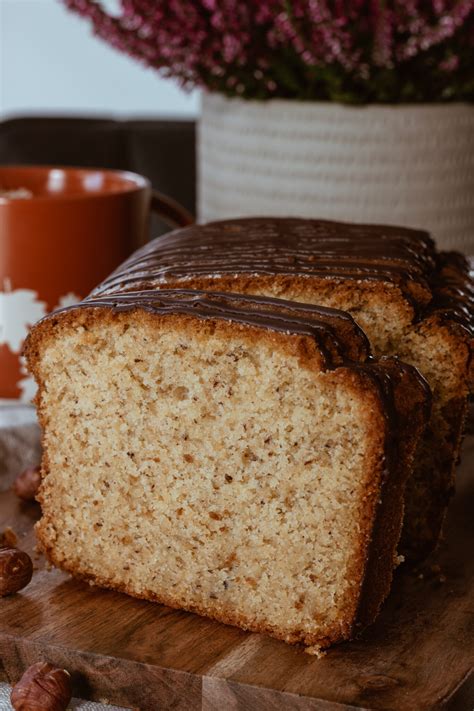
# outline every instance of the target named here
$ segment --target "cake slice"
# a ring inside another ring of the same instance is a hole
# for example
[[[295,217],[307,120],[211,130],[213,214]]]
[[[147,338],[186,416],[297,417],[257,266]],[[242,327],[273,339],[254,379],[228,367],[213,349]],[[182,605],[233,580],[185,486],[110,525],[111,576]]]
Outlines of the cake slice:
[[[414,451],[427,420],[430,396],[428,385],[414,368],[391,359],[372,359],[365,336],[347,313],[266,298],[182,290],[162,290],[92,298],[47,317],[31,330],[25,353],[39,386],[37,402],[44,448],[40,494],[43,515],[37,526],[37,537],[51,563],[92,583],[195,612],[291,642],[320,647],[348,638],[375,617],[390,588],[402,522],[404,485],[412,467]]]
[[[399,227],[347,224],[327,221],[275,218],[251,218],[212,223],[179,230],[154,241],[138,252],[97,289],[96,294],[122,293],[130,289],[183,287],[258,294],[347,310],[367,334],[376,355],[395,355],[418,368],[430,383],[434,397],[431,421],[418,452],[414,475],[408,483],[402,553],[413,559],[420,559],[430,552],[438,541],[447,504],[454,488],[454,470],[459,454],[472,368],[472,335],[474,292],[466,260],[459,253],[437,253],[433,242],[426,233]]]

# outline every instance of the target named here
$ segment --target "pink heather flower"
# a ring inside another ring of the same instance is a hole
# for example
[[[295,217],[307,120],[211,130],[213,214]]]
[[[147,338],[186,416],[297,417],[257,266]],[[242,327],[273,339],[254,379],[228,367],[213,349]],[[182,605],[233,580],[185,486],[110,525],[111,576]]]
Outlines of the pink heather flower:
[[[459,58],[455,56],[451,56],[440,63],[439,67],[441,71],[448,72],[454,72],[458,68],[459,64]]]
[[[383,69],[401,74],[406,63],[422,60],[430,52],[436,52],[436,61],[426,62],[429,67],[437,66],[443,75],[455,72],[461,64],[461,53],[474,59],[474,0],[120,0],[121,13],[111,18],[98,0],[61,0],[67,7],[89,19],[96,34],[118,49],[157,69],[163,76],[176,78],[184,87],[201,87],[249,96],[297,95],[309,92],[315,77],[323,77],[325,71],[330,70],[343,80],[368,86]]]

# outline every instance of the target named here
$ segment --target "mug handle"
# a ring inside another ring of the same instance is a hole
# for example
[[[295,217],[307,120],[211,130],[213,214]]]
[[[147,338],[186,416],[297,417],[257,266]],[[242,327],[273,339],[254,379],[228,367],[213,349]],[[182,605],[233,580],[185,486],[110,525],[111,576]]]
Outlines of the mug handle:
[[[152,189],[151,196],[151,201],[150,208],[157,216],[161,218],[169,225],[173,228],[184,227],[194,224],[195,220],[194,216],[184,207],[174,199],[169,197],[158,191]]]

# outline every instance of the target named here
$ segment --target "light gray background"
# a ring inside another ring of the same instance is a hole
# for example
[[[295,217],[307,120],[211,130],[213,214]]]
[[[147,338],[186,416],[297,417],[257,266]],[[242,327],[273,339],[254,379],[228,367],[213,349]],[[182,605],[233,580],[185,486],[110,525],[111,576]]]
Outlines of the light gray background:
[[[159,115],[176,115],[195,116],[198,108],[198,93],[183,93],[173,81],[160,79],[157,73],[115,50],[93,36],[90,24],[69,11],[57,0],[0,0],[0,118],[32,114],[98,114],[154,116]],[[103,4],[113,9],[116,0],[105,0]]]

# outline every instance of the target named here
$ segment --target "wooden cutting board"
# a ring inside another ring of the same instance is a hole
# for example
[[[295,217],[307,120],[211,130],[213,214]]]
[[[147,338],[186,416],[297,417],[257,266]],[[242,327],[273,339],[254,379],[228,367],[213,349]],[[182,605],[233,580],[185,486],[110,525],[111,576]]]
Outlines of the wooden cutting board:
[[[342,711],[348,709],[374,709],[388,711],[422,711],[429,709],[472,711],[474,704],[474,437],[466,445],[455,498],[450,508],[445,539],[439,552],[416,573],[403,567],[398,571],[392,593],[377,621],[359,640],[334,647],[320,660],[305,654],[302,650],[260,635],[251,634],[189,614],[76,582],[57,570],[46,570],[40,558],[32,583],[20,594],[0,600],[0,678],[14,683],[29,664],[45,659],[73,673],[75,695],[96,700],[103,699],[143,711],[159,709],[221,711]],[[19,546],[32,553],[34,544],[33,524],[39,514],[37,504],[20,505],[11,493],[0,494],[0,530],[9,524],[19,535]]]

